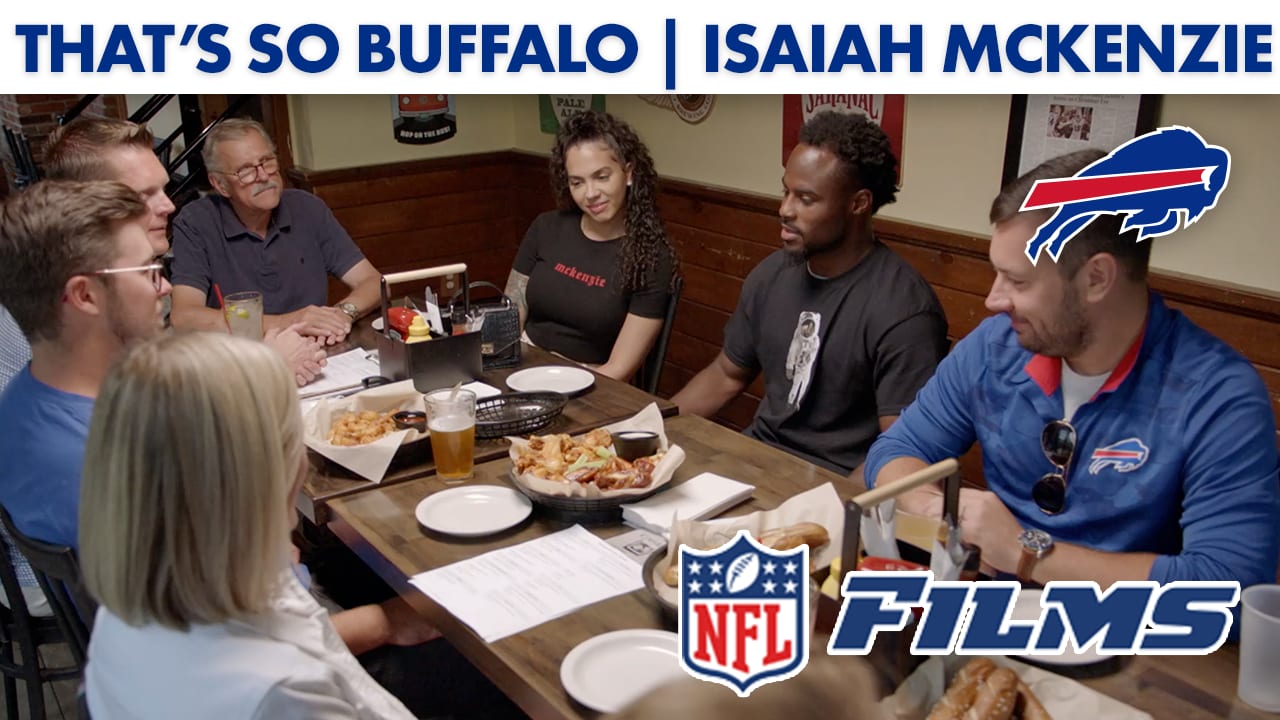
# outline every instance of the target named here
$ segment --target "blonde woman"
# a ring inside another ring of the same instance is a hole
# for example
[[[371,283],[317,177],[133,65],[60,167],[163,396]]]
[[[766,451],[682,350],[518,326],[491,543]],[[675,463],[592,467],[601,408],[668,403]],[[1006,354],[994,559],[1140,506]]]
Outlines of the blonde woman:
[[[90,428],[82,489],[79,537],[86,586],[101,604],[90,645],[86,681],[90,710],[95,720],[118,718],[413,718],[403,704],[369,677],[336,633],[325,612],[296,580],[290,567],[292,500],[302,479],[303,449],[294,380],[277,354],[263,344],[219,334],[169,334],[132,348],[114,367],[101,389]]]

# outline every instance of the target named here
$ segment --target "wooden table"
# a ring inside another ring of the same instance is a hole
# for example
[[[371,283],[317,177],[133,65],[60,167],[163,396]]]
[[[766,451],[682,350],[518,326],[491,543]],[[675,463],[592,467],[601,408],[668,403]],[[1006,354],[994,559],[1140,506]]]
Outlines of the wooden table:
[[[360,477],[313,451],[307,453],[311,468],[296,501],[296,507],[308,520],[317,525],[324,525],[330,520],[329,504],[339,498],[401,483],[435,473],[435,464],[429,453],[429,446],[423,443],[424,457],[411,458],[409,462],[394,462],[380,485]],[[596,373],[596,383],[582,394],[571,398],[561,415],[541,432],[578,434],[630,417],[651,403],[656,403],[664,416],[674,415],[679,409],[668,400],[655,397],[631,385]],[[481,381],[507,392],[505,379],[515,371],[530,367],[567,364],[565,360],[539,348],[524,344],[522,351],[522,363],[517,367],[484,372]],[[491,440],[476,439],[475,458],[477,464],[507,456],[508,443],[503,439]],[[371,335],[367,344],[373,345]]]
[[[659,610],[645,590],[619,596],[489,645],[428,597],[408,585],[407,578],[417,573],[549,534],[566,526],[536,511],[530,523],[498,536],[469,541],[430,536],[418,526],[412,511],[424,496],[447,487],[441,479],[431,476],[333,501],[330,528],[382,577],[431,620],[451,642],[533,718],[574,718],[594,715],[569,699],[559,682],[559,663],[578,643],[602,633],[620,629],[665,627]],[[853,482],[694,415],[670,418],[665,425],[670,440],[684,449],[688,456],[671,482],[678,483],[705,471],[714,471],[757,486],[755,497],[727,513],[731,515],[776,507],[789,497],[826,482],[834,482],[843,497],[855,492]],[[505,485],[510,462],[501,460],[478,465],[473,483]],[[592,529],[606,538],[628,529],[620,525]]]
[[[409,576],[548,534],[566,526],[537,511],[530,522],[498,536],[469,541],[432,536],[418,526],[412,511],[427,494],[449,487],[436,477],[430,476],[333,501],[333,531],[408,601],[440,628],[445,637],[533,719],[596,718],[596,714],[570,699],[559,682],[559,664],[574,646],[601,633],[630,628],[669,628],[646,589],[613,598],[489,645],[435,602],[408,584]],[[1126,659],[1121,671],[1106,677],[1080,681],[1094,689],[1150,713],[1155,718],[1276,718],[1252,709],[1235,699],[1238,648],[1231,645],[1208,657],[1141,657]],[[693,415],[668,419],[667,436],[686,450],[687,458],[672,482],[681,482],[703,471],[716,472],[756,485],[755,497],[725,514],[734,515],[775,507],[789,497],[827,481],[833,482],[842,497],[850,497],[862,489],[851,481]],[[504,485],[509,462],[502,460],[478,465],[473,483]],[[591,529],[603,538],[618,534],[628,528],[615,526]],[[816,640],[812,652],[823,652]]]

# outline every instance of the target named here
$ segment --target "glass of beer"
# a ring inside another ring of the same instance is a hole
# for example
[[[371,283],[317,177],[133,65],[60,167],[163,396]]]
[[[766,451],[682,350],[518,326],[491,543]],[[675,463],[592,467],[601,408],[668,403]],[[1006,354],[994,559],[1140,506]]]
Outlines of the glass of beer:
[[[227,294],[224,299],[224,313],[228,329],[231,335],[257,340],[263,340],[263,301],[261,293],[253,291]]]
[[[447,389],[432,392],[424,395],[431,445],[438,475],[447,482],[460,482],[473,476],[476,400],[474,392],[463,389]]]

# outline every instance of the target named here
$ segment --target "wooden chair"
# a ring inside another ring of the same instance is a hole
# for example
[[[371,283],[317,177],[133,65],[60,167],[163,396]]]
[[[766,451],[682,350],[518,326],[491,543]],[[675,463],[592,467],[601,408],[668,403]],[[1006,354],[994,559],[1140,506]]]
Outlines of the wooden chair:
[[[683,278],[676,278],[672,293],[664,317],[664,323],[660,334],[633,380],[633,384],[652,395],[656,395],[665,357],[668,347],[675,316],[683,285]]]
[[[76,661],[74,665],[62,667],[42,667],[38,652],[39,646],[63,643],[64,639],[57,617],[35,617],[30,614],[16,571],[11,561],[9,540],[0,533],[0,582],[9,601],[9,608],[0,607],[0,671],[2,675],[7,719],[16,720],[20,717],[18,703],[16,679],[24,681],[27,696],[28,718],[45,718],[43,687],[45,682],[73,679],[82,675],[83,661]]]
[[[27,537],[15,527],[6,509],[0,507],[0,520],[12,541],[33,568],[39,583],[54,612],[54,616],[77,664],[83,667],[87,654],[87,648],[97,604],[84,588],[77,557],[73,548],[44,542]]]

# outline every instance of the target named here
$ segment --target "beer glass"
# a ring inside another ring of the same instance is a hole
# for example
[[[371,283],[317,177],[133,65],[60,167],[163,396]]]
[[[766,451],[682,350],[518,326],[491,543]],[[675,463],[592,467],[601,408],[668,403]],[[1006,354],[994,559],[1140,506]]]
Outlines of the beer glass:
[[[458,482],[472,477],[474,456],[476,396],[473,391],[445,389],[426,394],[424,398],[428,419],[431,446],[439,477],[448,482]]]
[[[224,299],[224,313],[229,332],[234,336],[244,337],[255,340],[261,340],[263,336],[263,302],[261,293],[254,291],[227,294]]]

